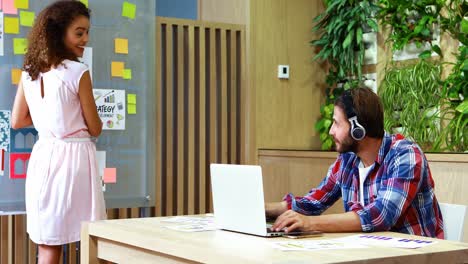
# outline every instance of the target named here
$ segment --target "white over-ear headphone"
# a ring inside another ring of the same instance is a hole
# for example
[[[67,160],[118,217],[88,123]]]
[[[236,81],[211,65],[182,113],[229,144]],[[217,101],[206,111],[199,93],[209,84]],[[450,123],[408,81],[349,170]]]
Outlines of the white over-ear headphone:
[[[363,139],[366,135],[366,129],[358,122],[357,115],[354,109],[354,105],[352,96],[350,90],[346,90],[342,95],[344,107],[345,107],[345,111],[351,126],[350,130],[350,134],[352,138],[358,141]]]

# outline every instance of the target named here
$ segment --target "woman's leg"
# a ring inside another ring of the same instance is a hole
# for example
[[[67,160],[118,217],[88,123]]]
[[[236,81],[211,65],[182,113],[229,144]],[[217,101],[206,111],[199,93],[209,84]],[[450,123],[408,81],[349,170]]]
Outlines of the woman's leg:
[[[38,245],[38,264],[59,264],[59,263],[61,252],[62,245],[56,246],[42,245]]]

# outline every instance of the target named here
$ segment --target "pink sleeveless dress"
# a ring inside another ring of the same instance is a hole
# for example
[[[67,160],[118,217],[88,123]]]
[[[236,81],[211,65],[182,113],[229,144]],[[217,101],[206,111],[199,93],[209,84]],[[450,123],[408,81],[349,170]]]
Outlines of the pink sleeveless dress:
[[[34,125],[39,134],[39,139],[34,146],[28,165],[25,191],[26,195],[27,231],[32,241],[38,244],[55,245],[60,245],[80,240],[80,229],[82,221],[92,221],[106,219],[105,204],[103,194],[98,174],[95,143],[91,139],[84,119],[78,94],[80,78],[88,70],[86,66],[78,62],[65,60],[62,65],[45,73],[40,74],[39,78],[33,82],[26,71],[22,73],[22,83],[26,99]],[[41,96],[41,78],[44,85],[44,97]]]

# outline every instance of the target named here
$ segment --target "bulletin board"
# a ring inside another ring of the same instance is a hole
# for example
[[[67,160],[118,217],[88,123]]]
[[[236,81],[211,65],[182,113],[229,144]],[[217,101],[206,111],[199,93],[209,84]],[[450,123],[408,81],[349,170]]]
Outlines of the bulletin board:
[[[90,40],[82,60],[91,70],[95,100],[103,123],[103,131],[97,142],[98,159],[107,208],[121,208],[154,206],[155,156],[154,146],[155,130],[155,65],[155,0],[82,0],[91,10]],[[0,214],[12,214],[24,211],[26,169],[32,148],[39,136],[33,127],[16,131],[10,128],[10,117],[24,55],[25,40],[36,15],[54,0],[0,0]]]

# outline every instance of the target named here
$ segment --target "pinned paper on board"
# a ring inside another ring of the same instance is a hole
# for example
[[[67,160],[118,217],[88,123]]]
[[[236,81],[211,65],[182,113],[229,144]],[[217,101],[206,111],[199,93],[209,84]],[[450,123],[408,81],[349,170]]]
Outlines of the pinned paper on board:
[[[29,161],[31,153],[10,153],[10,179],[24,179],[26,178],[27,168]]]
[[[132,105],[130,103],[127,107],[128,111],[127,109],[128,114],[137,114],[137,112],[136,105]]]
[[[15,8],[14,0],[3,0],[3,13],[6,14],[17,15],[18,12],[16,6]]]
[[[135,106],[137,102],[136,101],[136,94],[129,94],[131,93],[127,94],[127,100],[128,104],[135,104]]]
[[[132,70],[130,69],[124,69],[123,74],[123,79],[127,80],[131,80],[132,78]]]
[[[80,2],[82,2],[86,7],[90,7],[89,6],[88,0],[80,0]]]
[[[25,38],[14,38],[13,41],[14,54],[17,55],[22,55],[26,54],[27,46],[27,39]]]
[[[136,94],[127,94],[127,113],[130,114],[137,114],[136,103],[137,105],[136,98]]]
[[[0,110],[0,149],[7,150],[9,149],[10,141],[10,120],[11,112],[8,110]]]
[[[3,25],[4,21],[4,17],[3,12],[0,12],[0,56],[4,56],[4,27]],[[1,2],[1,0],[0,0],[0,4]]]
[[[103,179],[104,183],[116,183],[117,179],[116,180],[117,174],[116,176],[117,169],[115,168],[105,168],[104,171],[104,177]]]
[[[120,62],[112,61],[111,64],[111,76],[114,77],[123,77],[125,65],[124,66],[124,62]]]
[[[104,170],[106,166],[106,151],[96,151],[96,158],[98,166],[98,176],[99,180],[102,180],[104,176]]]
[[[34,23],[35,18],[35,14],[34,12],[24,11],[21,10],[20,13],[20,24],[21,26],[32,27]]]
[[[21,73],[22,73],[21,69],[13,68],[11,71],[11,80],[12,84],[17,85],[18,85],[21,77]]]
[[[103,129],[108,130],[125,130],[126,117],[125,94],[125,90],[103,89],[93,89],[94,96],[97,108],[98,114],[101,119],[103,123]]]
[[[16,17],[4,17],[4,30],[6,34],[19,34],[19,19]]]
[[[21,9],[28,9],[29,7],[29,0],[14,0],[14,4],[16,8]]]
[[[122,7],[122,16],[125,17],[132,19],[134,19],[136,15],[136,4],[131,3],[126,1],[124,1]]]
[[[114,39],[115,53],[122,54],[128,54],[128,39],[120,38],[116,38]]]

